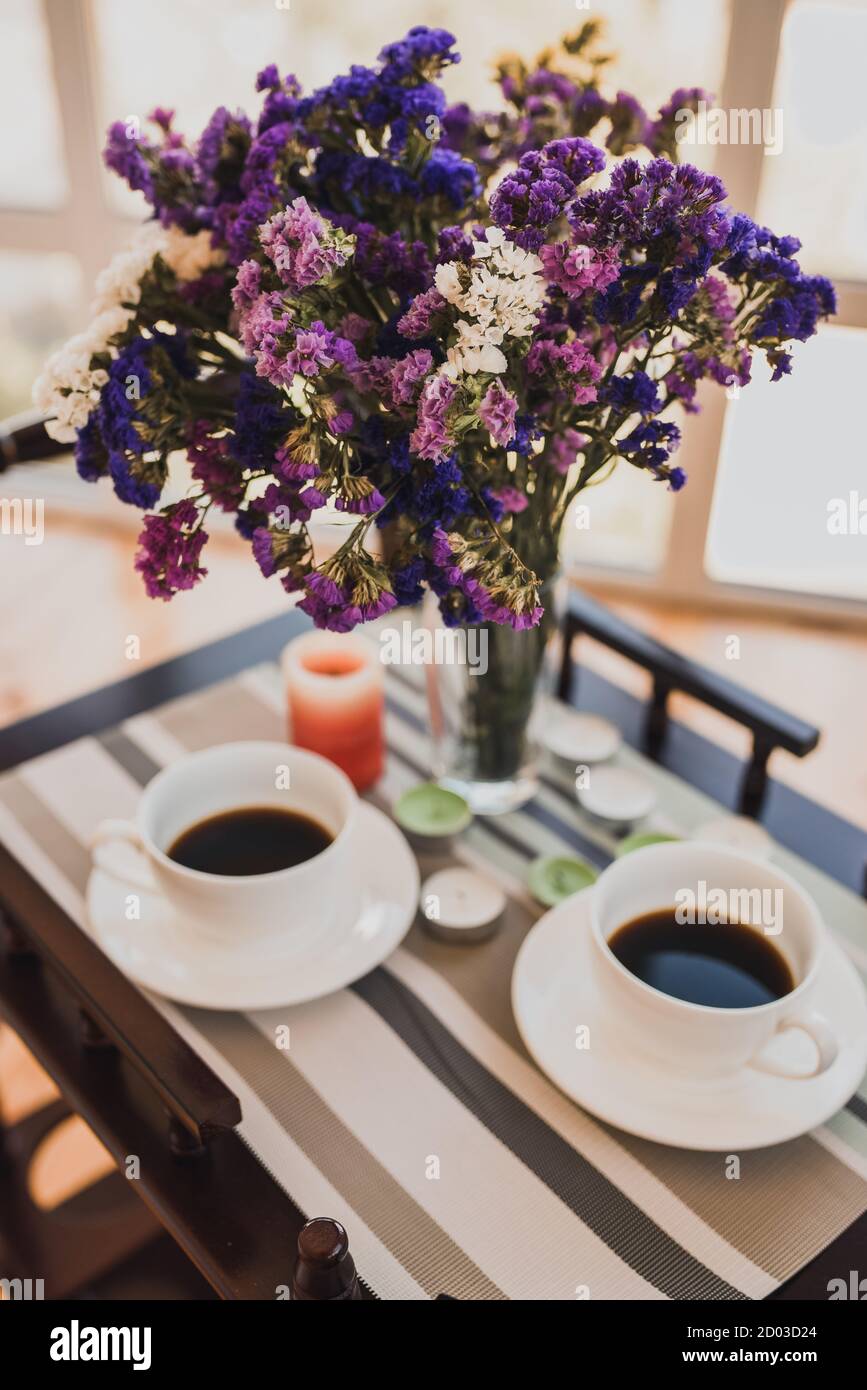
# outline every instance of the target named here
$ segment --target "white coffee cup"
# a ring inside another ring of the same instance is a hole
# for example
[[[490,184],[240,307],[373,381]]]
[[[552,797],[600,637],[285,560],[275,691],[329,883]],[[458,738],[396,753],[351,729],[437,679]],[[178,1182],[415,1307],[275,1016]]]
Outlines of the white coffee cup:
[[[613,862],[600,876],[592,891],[593,966],[605,1013],[614,1036],[643,1057],[650,1056],[660,1067],[677,1075],[704,1079],[732,1076],[747,1066],[794,1080],[819,1075],[833,1064],[839,1047],[830,1024],[811,1007],[827,935],[816,904],[796,882],[769,862],[700,842],[650,845]],[[685,904],[694,893],[696,903],[721,901],[719,890],[731,904],[748,902],[741,895],[766,890],[783,910],[771,924],[735,911],[727,917],[766,934],[789,966],[796,987],[778,999],[752,1007],[728,1008],[691,1003],[665,993],[638,978],[615,956],[607,942],[620,927],[647,914]],[[776,1035],[802,1029],[815,1045],[815,1064],[810,1070],[792,1067],[775,1044],[773,1057],[762,1055]]]
[[[358,797],[349,779],[340,769],[320,755],[282,743],[242,742],[215,746],[184,757],[158,772],[142,793],[135,821],[103,821],[92,838],[94,864],[134,890],[163,895],[175,909],[179,929],[225,944],[291,936],[291,944],[306,944],[352,926],[359,909],[360,894],[353,850],[353,836],[358,814]],[[272,807],[304,814],[318,822],[334,838],[319,854],[299,864],[265,874],[238,876],[214,874],[182,866],[169,857],[168,851],[183,831],[215,814],[250,807]]]

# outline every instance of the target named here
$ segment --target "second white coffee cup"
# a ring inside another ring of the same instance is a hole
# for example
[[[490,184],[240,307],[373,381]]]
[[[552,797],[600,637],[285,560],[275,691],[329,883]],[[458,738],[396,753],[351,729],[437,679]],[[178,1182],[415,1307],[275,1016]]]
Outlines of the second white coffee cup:
[[[598,989],[613,1033],[641,1057],[649,1057],[671,1074],[704,1079],[734,1075],[747,1066],[792,1079],[804,1079],[827,1070],[836,1058],[838,1045],[830,1024],[810,1006],[825,948],[826,930],[814,901],[794,880],[766,861],[706,844],[671,843],[647,846],[617,860],[603,871],[592,890],[593,963]],[[727,900],[737,902],[741,894],[769,890],[782,905],[780,920],[773,923],[773,946],[785,957],[795,986],[784,996],[753,1007],[729,1008],[695,1004],[662,992],[628,971],[607,944],[618,928],[649,913],[673,908],[686,889],[699,900],[721,890]],[[796,1028],[808,1034],[815,1046],[815,1066],[804,1070],[789,1067],[786,1060],[764,1055],[774,1036]]]

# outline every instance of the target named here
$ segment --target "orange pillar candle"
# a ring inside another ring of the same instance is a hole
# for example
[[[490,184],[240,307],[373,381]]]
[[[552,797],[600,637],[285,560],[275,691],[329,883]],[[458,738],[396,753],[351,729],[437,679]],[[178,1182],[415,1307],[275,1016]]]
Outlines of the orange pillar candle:
[[[356,635],[317,631],[302,634],[287,645],[281,658],[288,703],[289,738],[295,745],[322,754],[345,771],[359,791],[370,787],[383,772],[383,671],[377,644]]]

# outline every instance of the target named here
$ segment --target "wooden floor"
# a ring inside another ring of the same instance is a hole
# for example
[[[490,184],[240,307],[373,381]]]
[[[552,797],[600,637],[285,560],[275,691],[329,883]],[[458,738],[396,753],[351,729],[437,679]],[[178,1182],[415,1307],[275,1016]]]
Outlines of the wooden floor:
[[[8,723],[281,611],[288,601],[277,583],[264,581],[251,561],[248,547],[232,536],[212,540],[203,558],[211,573],[203,586],[166,604],[148,600],[132,567],[134,531],[47,508],[45,544],[25,547],[22,537],[0,537],[0,722]],[[681,609],[616,604],[625,615],[660,638],[819,725],[824,730],[819,749],[802,762],[777,753],[773,774],[867,829],[867,769],[865,765],[864,700],[867,689],[867,638],[757,618],[698,615]],[[72,1121],[69,1131],[53,1135],[33,1175],[37,1201],[51,1206],[111,1167],[109,1157],[80,1121]],[[0,1098],[7,1121],[29,1112],[54,1093],[52,1085],[8,1030],[0,1033]],[[678,699],[673,712],[737,753],[747,753],[747,737],[722,717]],[[641,674],[613,654],[588,644],[581,656],[609,676],[637,692],[645,688]],[[733,634],[739,638],[739,658],[728,659]]]

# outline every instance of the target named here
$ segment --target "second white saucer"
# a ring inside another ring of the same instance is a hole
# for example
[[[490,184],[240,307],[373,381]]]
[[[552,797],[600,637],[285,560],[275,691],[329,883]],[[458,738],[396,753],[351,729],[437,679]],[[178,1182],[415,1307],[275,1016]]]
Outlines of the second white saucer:
[[[721,1081],[694,1081],[664,1073],[618,1038],[617,1019],[606,1013],[592,984],[590,906],[592,888],[570,898],[544,915],[528,933],[517,956],[512,979],[512,1007],[523,1041],[542,1071],[576,1102],[602,1120],[639,1137],[681,1148],[724,1152],[763,1147],[792,1139],[824,1123],[848,1101],[862,1080],[867,1064],[867,995],[856,971],[837,944],[830,943],[815,994],[816,1009],[833,1018],[841,1047],[836,1060],[824,1074],[806,1079],[780,1078],[748,1067]],[[576,1047],[577,1028],[588,1029],[589,1047]]]

